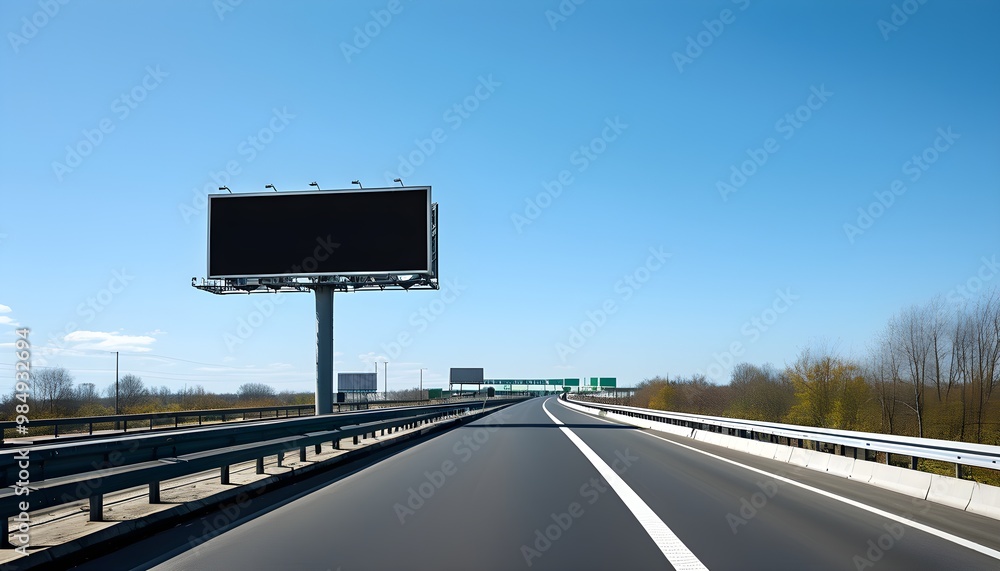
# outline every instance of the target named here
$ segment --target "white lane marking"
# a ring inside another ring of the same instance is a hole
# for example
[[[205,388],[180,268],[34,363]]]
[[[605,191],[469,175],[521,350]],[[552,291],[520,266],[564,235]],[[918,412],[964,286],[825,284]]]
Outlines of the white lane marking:
[[[672,566],[679,571],[708,571],[704,565],[637,494],[626,484],[622,478],[573,432],[551,413],[543,402],[542,409],[549,417],[594,466],[602,477],[617,494],[653,540]]]
[[[1000,561],[1000,551],[988,547],[927,525],[839,495],[757,468],[656,435],[641,429],[641,433],[672,444],[772,478],[847,504],[925,532]],[[589,413],[581,413],[602,420]],[[566,409],[573,409],[560,402]]]

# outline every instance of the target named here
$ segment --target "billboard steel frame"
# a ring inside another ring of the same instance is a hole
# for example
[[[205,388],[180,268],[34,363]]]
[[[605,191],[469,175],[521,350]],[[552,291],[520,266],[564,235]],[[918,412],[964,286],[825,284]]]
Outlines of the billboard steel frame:
[[[440,289],[438,271],[438,204],[431,202],[430,254],[431,273],[403,274],[336,275],[225,278],[213,279],[202,278],[199,284],[197,277],[191,279],[191,287],[218,295],[268,293],[314,292],[315,298],[317,348],[316,353],[316,384],[315,399],[317,415],[332,413],[334,377],[334,292],[341,292],[425,289],[430,290]],[[414,187],[428,189],[428,199],[430,199],[430,187]]]

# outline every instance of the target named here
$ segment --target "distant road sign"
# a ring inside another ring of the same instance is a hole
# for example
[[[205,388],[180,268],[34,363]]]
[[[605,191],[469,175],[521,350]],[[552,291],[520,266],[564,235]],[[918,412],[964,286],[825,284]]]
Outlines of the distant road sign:
[[[338,390],[342,392],[365,392],[372,393],[377,392],[377,382],[376,373],[363,372],[365,373],[338,373]]]
[[[484,384],[484,368],[450,368],[450,384]]]

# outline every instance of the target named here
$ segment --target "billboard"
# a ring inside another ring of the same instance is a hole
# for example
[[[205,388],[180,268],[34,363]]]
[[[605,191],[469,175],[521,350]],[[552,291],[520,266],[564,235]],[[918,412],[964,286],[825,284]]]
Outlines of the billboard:
[[[226,278],[385,274],[428,274],[432,272],[431,187],[395,187],[378,189],[238,194],[214,194],[209,196],[208,233],[208,278]]]
[[[484,368],[450,368],[450,384],[484,384]]]
[[[372,372],[366,372],[362,373],[338,373],[338,391],[342,392],[367,393],[372,393],[377,392],[377,380],[376,373]]]

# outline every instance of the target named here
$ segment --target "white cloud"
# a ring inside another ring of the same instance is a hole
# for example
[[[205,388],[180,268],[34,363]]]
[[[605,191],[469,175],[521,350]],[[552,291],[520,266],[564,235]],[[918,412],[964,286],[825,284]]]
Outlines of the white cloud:
[[[79,350],[92,350],[134,352],[147,352],[151,350],[150,346],[157,340],[153,337],[144,335],[139,336],[122,334],[115,332],[106,332],[81,330],[69,333],[64,337],[65,341],[74,344],[72,349]]]
[[[8,306],[0,304],[0,325],[9,325],[14,327],[18,327],[19,323],[15,321],[12,317],[2,314],[8,314],[12,312],[12,309]]]

